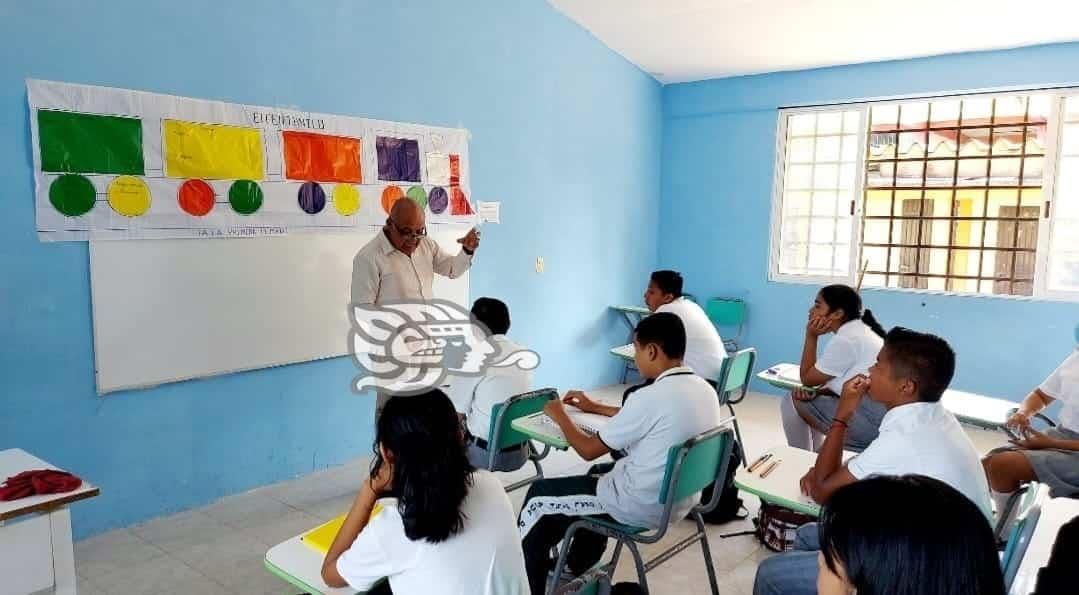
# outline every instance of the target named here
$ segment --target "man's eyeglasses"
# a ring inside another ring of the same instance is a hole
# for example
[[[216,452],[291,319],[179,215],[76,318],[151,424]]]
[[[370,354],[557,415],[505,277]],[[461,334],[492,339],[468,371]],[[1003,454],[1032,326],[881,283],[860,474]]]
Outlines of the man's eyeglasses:
[[[414,231],[410,229],[399,227],[391,218],[390,222],[398,234],[406,241],[411,241],[421,239],[427,236],[427,232],[426,227]]]

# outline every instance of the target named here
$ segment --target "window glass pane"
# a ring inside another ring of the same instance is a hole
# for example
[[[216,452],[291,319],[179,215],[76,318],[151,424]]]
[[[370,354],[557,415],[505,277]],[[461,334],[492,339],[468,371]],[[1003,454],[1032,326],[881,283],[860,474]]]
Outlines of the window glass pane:
[[[788,120],[788,136],[800,136],[811,135],[814,133],[816,117],[813,113],[791,115]]]
[[[862,226],[863,253],[874,257],[877,273],[889,287],[943,291],[974,291],[1027,295],[1032,291],[1038,233],[1046,131],[1052,103],[1047,96],[1017,94],[994,97],[968,97],[930,102],[914,101],[901,103],[897,111],[873,113],[863,212]],[[1061,183],[1061,187],[1072,186],[1079,198],[1079,143],[1077,139],[1075,178]],[[894,141],[895,160],[873,162],[874,153],[882,154],[891,149]],[[896,130],[885,116],[896,116],[901,124]]]
[[[816,161],[840,161],[840,155],[841,137],[837,136],[827,136],[823,137],[818,137],[816,141]]]
[[[848,215],[854,196],[853,192],[862,173],[864,155],[859,153],[861,108],[788,114],[784,149],[781,218],[778,228],[780,249],[776,270],[785,274],[844,277],[848,274],[851,245],[851,220]]]
[[[820,112],[817,116],[817,127],[816,134],[821,135],[838,134],[843,131],[843,116],[842,112]]]
[[[787,158],[789,163],[808,163],[813,161],[814,153],[814,139],[810,137],[791,138],[788,144],[788,153]]]
[[[837,211],[837,192],[833,191],[815,191],[812,196],[812,214],[815,216],[834,216]]]

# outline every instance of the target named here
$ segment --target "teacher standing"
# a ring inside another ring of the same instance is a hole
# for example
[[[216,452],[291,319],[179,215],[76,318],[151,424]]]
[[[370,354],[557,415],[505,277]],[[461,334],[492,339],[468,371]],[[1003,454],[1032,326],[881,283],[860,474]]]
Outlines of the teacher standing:
[[[424,211],[411,199],[403,198],[395,202],[382,232],[361,248],[354,258],[351,291],[352,303],[358,305],[379,305],[401,301],[425,301],[433,299],[432,286],[434,273],[454,279],[459,277],[471,267],[473,256],[480,243],[480,235],[474,228],[456,242],[462,244],[462,250],[456,255],[449,254],[427,235]]]
[[[474,228],[456,241],[462,245],[462,250],[456,255],[449,254],[427,235],[424,210],[407,197],[396,200],[381,232],[361,249],[354,258],[351,289],[351,300],[354,305],[382,305],[402,301],[427,301],[433,299],[432,285],[434,274],[455,278],[459,277],[471,267],[473,256],[480,243],[480,235]],[[380,411],[388,397],[379,393],[376,410]]]

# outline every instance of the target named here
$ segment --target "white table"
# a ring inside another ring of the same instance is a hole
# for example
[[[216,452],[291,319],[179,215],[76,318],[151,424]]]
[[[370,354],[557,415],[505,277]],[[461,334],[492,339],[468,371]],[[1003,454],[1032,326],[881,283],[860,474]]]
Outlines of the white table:
[[[800,480],[816,462],[817,453],[785,445],[780,445],[767,450],[764,454],[772,454],[772,458],[751,472],[745,467],[740,467],[737,472],[734,483],[740,490],[757,496],[766,502],[780,505],[815,517],[820,514],[820,505],[801,493]],[[781,461],[765,478],[760,475],[773,461]],[[843,459],[847,460],[855,454],[844,451]],[[757,459],[753,459],[746,464],[752,465]]]
[[[1055,540],[1061,526],[1079,514],[1079,500],[1067,498],[1054,498],[1043,503],[1034,530],[1014,579],[1009,589],[1009,595],[1027,595],[1034,590],[1039,570],[1047,564]]]
[[[329,595],[355,595],[357,591],[348,587],[342,588],[331,588],[321,579],[321,569],[325,555],[302,543],[302,533],[271,548],[265,556],[264,564],[270,572],[307,593]]]
[[[942,394],[941,404],[961,422],[987,429],[995,430],[1003,428],[1011,410],[1019,407],[1017,402],[949,388]],[[783,390],[808,389],[793,378],[798,367],[795,363],[779,363],[757,374],[757,378]]]
[[[77,490],[61,494],[34,496],[0,503],[0,578],[0,589],[5,594],[21,594],[32,593],[51,588],[56,595],[74,595],[76,591],[76,579],[70,513],[66,506],[72,502],[97,496],[100,489],[84,481]],[[58,469],[20,449],[0,450],[0,481],[27,470]]]

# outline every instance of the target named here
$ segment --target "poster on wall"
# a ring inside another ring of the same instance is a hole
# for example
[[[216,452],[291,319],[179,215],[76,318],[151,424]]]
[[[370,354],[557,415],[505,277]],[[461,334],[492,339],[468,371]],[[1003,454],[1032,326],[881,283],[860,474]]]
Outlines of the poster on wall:
[[[473,223],[477,220],[471,203],[467,130],[222,102],[129,90],[37,80],[27,80],[35,183],[36,218],[39,240],[128,239],[237,237],[323,231],[337,232],[383,224],[392,203],[405,196],[425,209],[428,224]]]

